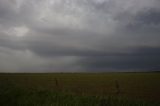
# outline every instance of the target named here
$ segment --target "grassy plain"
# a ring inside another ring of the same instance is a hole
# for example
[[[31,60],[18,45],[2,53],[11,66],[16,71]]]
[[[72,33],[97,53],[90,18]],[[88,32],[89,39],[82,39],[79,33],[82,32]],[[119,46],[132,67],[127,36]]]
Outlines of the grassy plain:
[[[58,106],[160,106],[159,102],[160,100],[160,73],[53,73],[33,74],[35,73],[29,74],[20,73],[14,74],[8,74],[0,73],[0,106]]]

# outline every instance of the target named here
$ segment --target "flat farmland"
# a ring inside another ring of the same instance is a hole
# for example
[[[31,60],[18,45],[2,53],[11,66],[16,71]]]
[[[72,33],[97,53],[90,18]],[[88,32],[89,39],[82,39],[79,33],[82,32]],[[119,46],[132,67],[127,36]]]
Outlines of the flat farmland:
[[[27,73],[7,74],[1,73],[0,76],[0,97],[3,98],[1,104],[5,104],[4,102],[7,100],[7,95],[11,98],[10,96],[11,94],[16,101],[12,93],[16,91],[18,92],[19,91],[32,92],[32,94],[43,91],[45,97],[45,92],[49,92],[48,93],[50,96],[53,92],[53,95],[58,93],[68,95],[73,95],[77,97],[83,97],[88,98],[92,97],[99,98],[111,97],[122,98],[126,98],[130,100],[155,101],[159,102],[160,100],[160,73],[37,73]],[[10,93],[5,93],[3,92],[8,92],[6,91],[10,91]],[[21,93],[20,93],[22,97],[23,94]],[[25,94],[26,95],[30,95],[30,92],[29,94]],[[6,97],[2,97],[2,96],[6,96]]]

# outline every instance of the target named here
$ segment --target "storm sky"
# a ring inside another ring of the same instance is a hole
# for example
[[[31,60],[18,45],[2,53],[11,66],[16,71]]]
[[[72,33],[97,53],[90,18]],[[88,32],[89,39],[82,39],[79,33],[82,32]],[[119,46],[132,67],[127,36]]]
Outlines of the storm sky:
[[[160,0],[0,0],[0,72],[97,72],[120,71],[151,71],[160,70]]]

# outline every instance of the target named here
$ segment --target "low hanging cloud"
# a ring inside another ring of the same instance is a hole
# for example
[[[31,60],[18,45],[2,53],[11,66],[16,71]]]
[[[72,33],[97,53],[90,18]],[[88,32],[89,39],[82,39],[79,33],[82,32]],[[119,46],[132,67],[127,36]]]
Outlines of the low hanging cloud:
[[[160,69],[160,42],[159,44],[160,34],[160,1],[158,0],[1,0],[0,3],[0,71],[3,72],[88,72],[125,71],[154,71]]]

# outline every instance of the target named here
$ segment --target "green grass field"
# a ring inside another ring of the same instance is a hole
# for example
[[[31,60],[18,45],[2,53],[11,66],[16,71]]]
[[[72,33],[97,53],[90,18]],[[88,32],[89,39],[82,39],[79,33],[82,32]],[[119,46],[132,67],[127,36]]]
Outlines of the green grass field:
[[[159,102],[160,100],[160,73],[92,73],[94,74],[88,73],[57,73],[53,74],[48,73],[44,74],[0,74],[0,106],[160,106]]]

